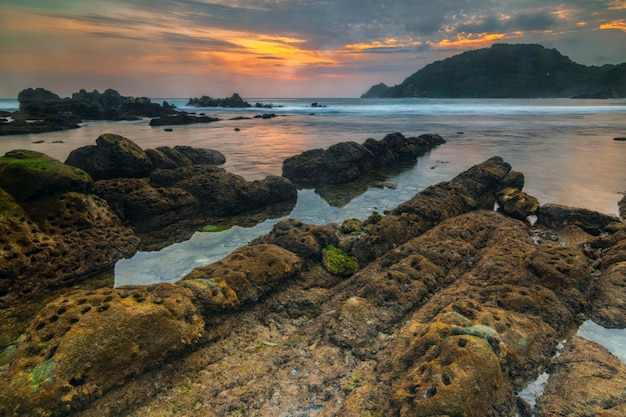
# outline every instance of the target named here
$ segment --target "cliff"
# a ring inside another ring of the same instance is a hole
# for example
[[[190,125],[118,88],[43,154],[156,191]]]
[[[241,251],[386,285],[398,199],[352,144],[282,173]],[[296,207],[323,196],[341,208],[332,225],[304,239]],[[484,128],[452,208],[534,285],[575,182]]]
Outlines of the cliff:
[[[450,98],[613,98],[626,97],[626,64],[597,66],[586,66],[575,62],[555,49],[548,49],[540,45],[528,44],[496,44],[489,48],[468,51],[446,59],[429,64],[404,80],[401,84],[389,88],[381,83],[370,88],[361,98],[390,98],[413,97]]]

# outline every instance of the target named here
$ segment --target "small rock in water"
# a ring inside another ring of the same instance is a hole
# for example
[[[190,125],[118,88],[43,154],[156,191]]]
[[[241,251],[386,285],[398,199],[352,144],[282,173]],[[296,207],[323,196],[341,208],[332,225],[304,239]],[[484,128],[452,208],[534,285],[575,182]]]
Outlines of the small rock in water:
[[[36,140],[38,141],[34,141],[31,143],[38,144],[46,142],[43,140]]]
[[[613,139],[616,141],[626,141],[626,137],[617,137]]]

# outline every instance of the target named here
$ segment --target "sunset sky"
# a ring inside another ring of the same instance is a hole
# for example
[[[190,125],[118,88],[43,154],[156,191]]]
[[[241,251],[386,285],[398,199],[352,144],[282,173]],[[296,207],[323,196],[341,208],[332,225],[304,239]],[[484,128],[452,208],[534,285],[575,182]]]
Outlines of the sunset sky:
[[[113,88],[123,95],[158,97],[230,96],[234,91],[247,98],[280,97],[358,97],[375,83],[397,84],[428,63],[471,49],[487,47],[494,43],[538,43],[558,50],[577,62],[589,65],[626,62],[626,0],[576,0],[572,1],[538,0],[228,0],[0,0],[0,97],[13,98],[25,87],[43,87],[65,97],[82,88],[87,90]]]

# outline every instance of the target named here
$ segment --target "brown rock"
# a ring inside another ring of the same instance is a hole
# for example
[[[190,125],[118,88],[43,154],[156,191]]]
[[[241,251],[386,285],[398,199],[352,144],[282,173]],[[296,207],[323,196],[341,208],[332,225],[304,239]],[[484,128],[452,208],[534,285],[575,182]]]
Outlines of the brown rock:
[[[493,157],[481,164],[477,165],[462,173],[450,181],[441,183],[428,187],[409,200],[403,203],[374,225],[368,235],[356,242],[352,255],[358,260],[360,265],[364,265],[410,239],[424,232],[444,220],[472,210],[488,208],[493,208],[495,201],[495,193],[504,188],[503,181],[511,171],[511,166],[499,157]]]
[[[301,271],[301,260],[293,253],[276,245],[266,244],[255,244],[240,248],[222,260],[209,265],[197,268],[185,276],[179,285],[192,288],[206,311],[226,308],[256,301],[269,292],[282,281],[296,276]],[[190,280],[196,284],[187,285]]]
[[[25,342],[20,346],[5,380],[12,382],[2,387],[4,404],[0,408],[5,415],[61,415],[83,407],[102,394],[150,368],[158,366],[173,354],[181,352],[197,343],[203,335],[204,323],[190,300],[190,291],[171,284],[162,284],[146,287],[100,290],[91,292],[79,291],[62,297],[47,305],[32,322]]]
[[[322,250],[329,245],[336,245],[338,241],[337,230],[330,226],[318,226],[306,224],[296,219],[288,218],[278,222],[269,234],[264,235],[252,241],[251,244],[269,243],[277,245],[291,251],[301,257],[304,261],[308,263],[312,261],[321,261],[322,257]]]
[[[510,216],[524,221],[528,216],[535,214],[539,206],[538,200],[517,188],[508,187],[501,191],[497,195],[497,202],[504,213]]]
[[[20,206],[5,193],[0,191],[0,201],[9,208],[0,214],[0,253],[3,259],[0,269],[4,272],[0,277],[0,306],[11,302],[20,297],[32,297],[35,301],[38,291],[52,287],[66,287],[85,278],[87,274],[111,267],[122,257],[131,256],[136,250],[138,239],[130,229],[125,227],[104,201],[96,196],[72,192],[51,195],[32,202],[24,203]]]
[[[590,210],[565,206],[556,204],[543,204],[538,211],[538,217],[540,222],[554,229],[559,230],[569,225],[575,225],[587,232],[595,236],[599,235],[610,225],[621,220],[618,218]]]
[[[626,398],[624,394],[624,388],[626,384],[626,366],[602,347],[595,343],[579,337],[575,337],[567,342],[564,352],[556,359],[543,395],[539,398],[535,411],[535,416],[539,417],[556,416],[581,417],[585,416],[614,417],[626,415]]]
[[[89,174],[94,180],[127,177],[134,178],[147,176],[152,169],[152,163],[145,153],[139,146],[129,139],[119,135],[106,133],[99,136],[96,140],[96,145],[89,145],[73,150],[69,155],[65,162],[68,165],[80,168]]]

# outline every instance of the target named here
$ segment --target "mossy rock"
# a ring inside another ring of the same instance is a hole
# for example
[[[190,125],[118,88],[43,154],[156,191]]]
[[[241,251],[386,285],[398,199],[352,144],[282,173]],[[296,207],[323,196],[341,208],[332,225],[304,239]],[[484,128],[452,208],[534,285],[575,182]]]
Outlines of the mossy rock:
[[[25,150],[15,150],[6,153],[4,157],[0,157],[0,186],[18,200],[23,201],[55,193],[71,191],[84,192],[89,192],[93,185],[93,180],[87,173],[80,169],[65,164],[40,152]]]
[[[358,272],[359,266],[356,260],[346,254],[346,253],[332,245],[329,245],[322,250],[322,260],[324,268],[329,272],[335,275],[342,276],[350,276]]]
[[[363,227],[363,223],[361,220],[352,218],[354,219],[347,219],[342,223],[341,228],[342,233],[346,234],[355,233],[361,231]]]
[[[208,232],[213,233],[222,232],[230,229],[233,226],[225,225],[206,225],[200,230],[203,232]]]
[[[512,217],[522,220],[531,215],[535,215],[539,207],[539,203],[536,198],[516,188],[508,187],[501,191],[497,195],[497,201],[504,213]]]

